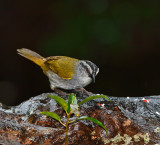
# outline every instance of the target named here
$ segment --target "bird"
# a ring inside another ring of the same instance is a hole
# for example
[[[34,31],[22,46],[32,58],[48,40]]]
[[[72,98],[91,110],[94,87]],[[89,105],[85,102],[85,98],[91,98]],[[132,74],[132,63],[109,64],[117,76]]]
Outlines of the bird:
[[[66,56],[57,56],[43,57],[39,54],[34,51],[31,50],[26,48],[20,48],[22,49],[17,49],[17,53],[33,62],[39,66],[40,66],[43,71],[43,72],[49,79],[51,91],[52,90],[61,94],[62,92],[62,90],[82,90],[88,92],[83,88],[88,85],[92,82],[95,82],[95,78],[97,75],[99,71],[99,68],[92,62],[88,60],[81,60]]]

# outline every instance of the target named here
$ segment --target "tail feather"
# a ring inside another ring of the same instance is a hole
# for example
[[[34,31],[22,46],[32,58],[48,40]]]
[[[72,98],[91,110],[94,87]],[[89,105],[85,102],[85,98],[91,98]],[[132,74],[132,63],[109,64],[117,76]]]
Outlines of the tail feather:
[[[37,53],[31,50],[24,48],[20,48],[22,49],[17,49],[18,53],[19,54],[24,57],[32,61],[38,65],[40,66],[44,63],[45,59],[45,58],[41,56]]]

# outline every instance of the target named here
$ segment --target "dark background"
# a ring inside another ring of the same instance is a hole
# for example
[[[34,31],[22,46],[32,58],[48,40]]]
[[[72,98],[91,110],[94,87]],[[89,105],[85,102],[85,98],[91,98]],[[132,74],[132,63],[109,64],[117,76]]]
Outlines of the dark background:
[[[81,59],[87,59],[92,61],[99,66],[100,72],[96,79],[96,83],[86,87],[87,90],[112,96],[141,96],[156,95],[160,94],[160,9],[160,0],[137,0],[133,1],[125,0],[83,0],[79,1],[71,0],[63,1],[58,0],[44,1],[30,0],[26,1],[22,0],[0,0],[0,85],[0,101],[7,105],[15,105],[33,96],[47,92],[51,92],[49,85],[48,79],[43,73],[39,67],[30,61],[17,55],[16,49],[24,47],[34,50],[44,56],[59,55],[63,55]]]

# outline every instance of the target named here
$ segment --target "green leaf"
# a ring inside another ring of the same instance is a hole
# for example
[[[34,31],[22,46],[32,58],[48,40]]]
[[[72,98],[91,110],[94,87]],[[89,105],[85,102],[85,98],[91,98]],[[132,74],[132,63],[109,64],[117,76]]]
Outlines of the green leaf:
[[[75,93],[72,103],[73,104],[77,105],[77,100],[76,95]]]
[[[58,96],[49,95],[47,96],[55,100],[66,112],[67,114],[68,108],[68,103],[62,98]]]
[[[78,105],[82,105],[83,104],[94,99],[101,98],[105,98],[109,100],[110,102],[110,100],[107,96],[103,95],[97,95],[93,96],[90,96],[86,98],[80,102],[79,101]]]
[[[68,98],[68,113],[70,113],[70,108],[71,110],[70,103],[71,105],[75,96],[71,94],[70,94]]]
[[[106,132],[107,134],[108,132],[106,128],[101,122],[96,119],[85,116],[81,116],[83,117],[79,117],[79,118],[75,120],[82,120],[86,119],[91,121],[102,127]]]
[[[60,122],[61,122],[60,117],[59,115],[53,112],[44,111],[44,112],[39,113],[45,115],[52,117],[54,119],[59,121]]]
[[[81,115],[80,114],[79,108],[77,107],[79,107],[77,103],[76,95],[70,94],[68,98],[68,113],[73,113],[77,116]]]

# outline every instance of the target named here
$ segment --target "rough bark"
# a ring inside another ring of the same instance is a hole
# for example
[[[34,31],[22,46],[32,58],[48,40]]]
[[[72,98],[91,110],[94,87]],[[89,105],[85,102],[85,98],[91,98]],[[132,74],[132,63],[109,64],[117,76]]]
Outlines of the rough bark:
[[[69,125],[69,144],[76,145],[97,145],[109,145],[113,144],[122,145],[142,145],[146,144],[151,145],[160,143],[160,96],[152,96],[146,98],[150,101],[148,103],[144,101],[142,97],[131,97],[133,98],[125,97],[120,98],[116,97],[110,97],[111,102],[104,99],[98,99],[88,102],[84,104],[80,107],[81,116],[88,116],[97,119],[103,123],[108,130],[108,134],[100,127],[92,122],[85,120],[75,122]],[[58,145],[65,144],[65,128],[57,121],[49,117],[40,114],[40,112],[45,111],[49,111],[57,113],[62,118],[62,122],[66,122],[66,117],[65,113],[59,105],[52,99],[47,97],[48,93],[33,97],[17,106],[9,107],[0,104],[0,144],[11,145],[53,145],[51,144]],[[77,97],[79,102],[86,97]],[[76,116],[71,116],[72,119]],[[53,92],[52,95],[56,95]]]

